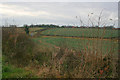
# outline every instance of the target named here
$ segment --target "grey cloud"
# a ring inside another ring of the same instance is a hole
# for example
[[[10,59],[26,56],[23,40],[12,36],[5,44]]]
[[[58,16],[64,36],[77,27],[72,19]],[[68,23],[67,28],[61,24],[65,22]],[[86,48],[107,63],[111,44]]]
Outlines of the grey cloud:
[[[30,24],[41,23],[47,23],[64,24],[73,24],[80,25],[79,21],[74,17],[78,16],[82,16],[81,17],[85,22],[87,25],[87,18],[88,14],[93,12],[94,14],[95,15],[99,15],[100,11],[103,9],[104,9],[103,14],[104,17],[108,18],[112,17],[110,18],[117,18],[117,11],[118,9],[117,4],[118,6],[117,2],[59,2],[61,3],[57,2],[50,2],[52,3],[44,2],[25,2],[27,3],[21,2],[17,3],[18,2],[14,3],[5,3],[2,5],[13,6],[11,9],[18,11],[20,13],[20,14],[15,13],[14,15],[13,13],[13,16],[11,12],[11,16],[10,15],[9,17],[10,13],[2,14],[3,19],[3,21],[5,17],[10,18],[9,21],[11,24],[12,22],[13,17],[14,19],[18,25],[24,24],[26,23]],[[20,16],[20,15],[21,14],[23,14],[23,15]],[[17,7],[14,7],[15,5]],[[94,16],[95,17],[96,19],[96,16]]]

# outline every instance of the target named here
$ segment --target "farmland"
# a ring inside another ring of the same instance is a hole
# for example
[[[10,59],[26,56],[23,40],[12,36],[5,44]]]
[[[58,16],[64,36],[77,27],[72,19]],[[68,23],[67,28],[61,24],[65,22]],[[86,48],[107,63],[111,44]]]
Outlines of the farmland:
[[[105,38],[116,37],[120,36],[118,34],[118,30],[106,29],[100,29],[94,28],[96,29],[92,28],[87,29],[89,28],[53,28],[48,30],[47,30],[41,33],[44,35],[52,35],[56,36],[54,35],[61,36],[70,36],[68,37],[72,36],[75,37],[73,36],[78,37],[100,37]]]
[[[115,41],[110,40],[112,41],[108,40],[95,40],[81,39],[66,38],[56,37],[42,37],[38,38],[35,38],[34,41],[39,41],[36,43],[43,44],[44,46],[48,44],[49,46],[50,44],[52,48],[52,45],[59,46],[61,46],[63,44],[68,48],[75,50],[79,50],[87,48],[88,50],[88,48],[92,50],[95,49],[99,49],[104,53],[108,52],[112,49],[114,49],[114,51],[117,51],[118,47],[118,43],[119,42]],[[47,44],[44,45],[45,42]],[[94,47],[95,46],[97,47]]]
[[[85,28],[30,28],[29,31],[30,29],[30,34],[28,35],[25,34],[24,28],[15,28],[17,29],[11,28],[6,28],[8,29],[3,28],[3,34],[4,32],[3,39],[3,59],[4,67],[3,65],[3,70],[4,74],[3,75],[4,78],[13,77],[28,77],[49,78],[66,78],[70,77],[74,78],[78,77],[79,78],[91,78],[91,77],[95,78],[102,77],[100,78],[108,77],[106,78],[116,77],[117,73],[116,72],[117,62],[116,64],[118,53],[118,30],[106,29],[95,29],[89,28],[91,29]],[[35,33],[33,34],[35,35],[31,36],[31,33]],[[105,72],[101,72],[102,69]],[[19,75],[19,76],[15,75],[15,73]],[[10,32],[13,30],[15,32]],[[14,66],[16,68],[13,70]],[[10,56],[8,55],[11,54]],[[18,73],[20,72],[21,74]]]
[[[90,79],[97,80],[101,80],[112,79],[119,80],[119,63],[120,63],[119,59],[119,55],[120,49],[119,50],[120,38],[120,16],[117,14],[120,14],[120,10],[118,8],[120,4],[111,2],[83,2],[68,0],[64,2],[52,0],[49,2],[45,2],[41,0],[43,2],[37,2],[30,0],[30,2],[19,2],[21,3],[13,2],[2,2],[0,5],[0,16],[1,14],[0,21],[0,30],[2,30],[0,36],[1,37],[0,46],[2,55],[0,55],[1,63],[0,67],[2,68],[0,71],[0,75],[2,78],[2,80],[17,79],[17,80],[22,79],[38,79],[38,80],[43,78],[47,79],[60,79],[64,78],[69,79],[67,80],[76,78],[85,80]]]

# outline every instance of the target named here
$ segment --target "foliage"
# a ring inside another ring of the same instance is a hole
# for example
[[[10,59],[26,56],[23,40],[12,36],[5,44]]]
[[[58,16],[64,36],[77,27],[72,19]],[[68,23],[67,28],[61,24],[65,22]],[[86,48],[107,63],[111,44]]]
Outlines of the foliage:
[[[29,64],[30,61],[32,56],[32,49],[34,45],[34,44],[31,40],[27,35],[23,33],[19,33],[19,29],[15,28],[3,28],[3,36],[2,41],[3,47],[2,45],[3,49],[2,47],[3,53],[3,55],[7,56],[10,63],[16,64],[18,66],[24,65],[24,66]]]
[[[40,27],[49,28],[60,27],[58,25],[48,24],[49,25],[45,24],[47,25],[43,24],[39,25],[34,25],[32,24],[28,27]]]
[[[29,27],[26,25],[24,25],[25,30],[26,34],[29,34]]]

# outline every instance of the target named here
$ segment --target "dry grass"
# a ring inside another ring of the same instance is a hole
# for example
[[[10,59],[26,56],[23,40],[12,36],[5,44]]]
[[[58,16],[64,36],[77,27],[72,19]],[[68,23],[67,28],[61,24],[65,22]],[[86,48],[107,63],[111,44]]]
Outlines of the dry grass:
[[[53,52],[51,55],[44,55],[44,59],[46,57],[52,56],[49,59],[49,64],[48,61],[46,61],[41,65],[43,66],[41,66],[37,64],[33,69],[35,69],[37,70],[36,73],[38,77],[47,78],[114,78],[118,77],[117,68],[118,68],[117,61],[117,56],[113,54],[112,50],[110,51],[111,52],[105,55],[101,55],[102,53],[98,50],[93,51],[89,49],[89,51],[84,50],[76,51],[71,50],[73,49],[69,49],[66,47],[60,47],[60,48],[57,52]],[[49,54],[49,52],[47,53]]]
[[[34,44],[31,40],[29,36],[24,33],[17,33],[19,32],[18,29],[12,28],[8,29],[3,29],[3,51],[3,55],[7,56],[8,60],[8,63],[17,66],[22,67],[24,66],[26,70],[31,71],[36,75],[41,78],[114,78],[118,77],[117,70],[118,67],[117,62],[117,57],[114,53],[114,45],[110,45],[112,46],[110,51],[103,55],[103,52],[100,50],[103,48],[99,47],[102,45],[102,41],[101,40],[101,45],[98,45],[97,42],[93,43],[91,47],[88,41],[88,44],[87,42],[88,50],[85,45],[84,49],[78,50],[80,51],[69,49],[66,43],[66,41],[60,43],[60,47],[54,50],[51,48],[48,49],[38,45],[39,44]],[[34,45],[36,46],[33,46]]]

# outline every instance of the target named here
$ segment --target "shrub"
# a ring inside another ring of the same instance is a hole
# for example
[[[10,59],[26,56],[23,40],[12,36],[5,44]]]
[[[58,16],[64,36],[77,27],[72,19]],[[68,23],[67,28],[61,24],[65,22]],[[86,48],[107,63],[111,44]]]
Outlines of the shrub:
[[[19,33],[20,28],[3,28],[3,32],[2,43],[3,47],[2,45],[3,55],[4,55],[8,57],[7,60],[8,58],[9,62],[14,64],[18,66],[24,66],[28,64],[29,63],[32,56],[32,50],[34,46],[34,44],[30,38],[28,37],[29,36],[23,33]]]

